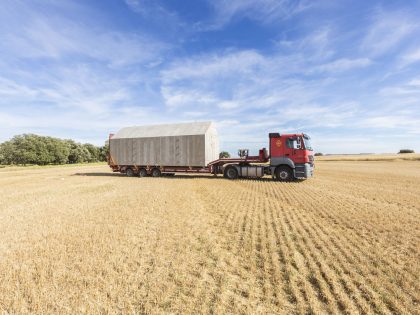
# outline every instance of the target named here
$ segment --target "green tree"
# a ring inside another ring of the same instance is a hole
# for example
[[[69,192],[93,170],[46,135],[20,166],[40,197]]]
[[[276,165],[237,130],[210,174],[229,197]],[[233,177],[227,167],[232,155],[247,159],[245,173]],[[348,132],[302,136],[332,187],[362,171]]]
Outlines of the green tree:
[[[105,146],[100,147],[99,157],[99,161],[107,161],[107,157],[109,153],[109,145],[108,143],[104,145]]]
[[[4,161],[5,163],[5,158],[2,144],[0,144],[0,165],[5,164]]]
[[[68,163],[68,159],[70,151],[69,147],[66,144],[63,140],[55,138],[49,137],[44,137],[44,140],[46,144],[48,152],[48,161],[49,163],[58,164],[64,164]]]
[[[91,144],[81,144],[71,140],[64,140],[52,137],[48,137],[31,134],[16,135],[10,140],[0,144],[0,164],[23,164],[21,165],[32,164],[42,165],[51,164],[80,163],[87,162],[95,162],[103,159],[103,153],[105,149],[97,147]]]
[[[225,151],[223,151],[219,153],[219,158],[230,158],[230,156],[229,152]]]
[[[13,161],[15,154],[15,148],[12,142],[10,141],[8,141],[1,144],[0,145],[0,164],[7,165],[9,165],[13,163]]]
[[[91,144],[86,143],[88,144],[83,144],[83,148],[87,150],[89,153],[87,156],[87,161],[85,162],[95,162],[99,161],[99,159],[100,149],[97,147]]]
[[[13,137],[10,141],[11,151],[10,160],[11,164],[24,164],[22,165],[31,164],[39,164],[39,151],[40,147],[39,144],[40,140],[38,136],[31,134],[24,134],[22,135],[18,135]]]
[[[72,140],[66,140],[66,142],[69,148],[69,154],[68,159],[69,163],[73,164],[74,163],[80,163],[84,162],[83,157],[83,150],[80,144],[79,144]]]

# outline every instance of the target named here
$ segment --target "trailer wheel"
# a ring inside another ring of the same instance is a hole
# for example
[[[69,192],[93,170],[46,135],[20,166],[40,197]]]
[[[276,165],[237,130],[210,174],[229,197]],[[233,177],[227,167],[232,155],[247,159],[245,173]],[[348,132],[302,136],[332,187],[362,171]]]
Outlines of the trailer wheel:
[[[129,177],[133,177],[134,176],[134,172],[131,168],[127,168],[126,171],[126,175]]]
[[[161,172],[158,168],[154,168],[152,171],[151,175],[153,176],[151,177],[159,177],[161,176]]]
[[[291,181],[293,178],[293,171],[290,167],[286,166],[280,166],[276,168],[275,174],[276,180],[281,181]]]
[[[225,178],[233,180],[233,179],[237,179],[239,174],[238,173],[237,169],[233,166],[230,166],[226,168],[224,172],[224,176]]]
[[[141,168],[139,171],[139,177],[146,177],[147,175],[147,170],[145,168]]]

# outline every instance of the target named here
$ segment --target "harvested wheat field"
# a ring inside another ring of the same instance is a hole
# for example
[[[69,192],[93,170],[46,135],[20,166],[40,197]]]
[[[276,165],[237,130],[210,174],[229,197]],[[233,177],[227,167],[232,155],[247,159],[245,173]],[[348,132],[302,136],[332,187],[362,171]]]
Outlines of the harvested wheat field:
[[[332,155],[318,156],[317,159],[319,161],[400,161],[404,160],[409,161],[420,161],[420,154],[412,153],[407,153],[405,154],[364,154],[342,155]]]
[[[127,178],[118,174],[112,174],[106,166],[53,167],[49,168],[5,168],[0,170],[1,199],[0,208],[0,313],[51,313],[55,314],[96,313],[284,314],[333,313],[364,314],[419,313],[420,273],[420,163],[415,161],[347,161],[317,162],[315,178],[302,182],[282,183],[265,180],[228,180],[206,176],[179,176],[164,178]]]

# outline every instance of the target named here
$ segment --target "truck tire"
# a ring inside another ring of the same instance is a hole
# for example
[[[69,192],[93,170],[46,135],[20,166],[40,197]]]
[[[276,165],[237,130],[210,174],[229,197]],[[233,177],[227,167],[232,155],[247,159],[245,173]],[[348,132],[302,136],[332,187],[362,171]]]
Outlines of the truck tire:
[[[225,169],[224,173],[224,177],[231,180],[237,179],[239,175],[238,172],[238,170],[233,166],[229,166]]]
[[[159,177],[161,176],[161,172],[160,169],[156,168],[154,168],[151,173],[152,177]]]
[[[276,180],[281,181],[287,182],[288,181],[292,181],[294,177],[293,176],[293,171],[290,167],[286,166],[280,166],[276,168],[275,172],[275,176]]]
[[[134,175],[134,171],[130,168],[127,168],[126,171],[126,176],[131,177],[135,176]]]
[[[141,168],[139,171],[139,177],[146,177],[147,175],[147,170],[145,168]]]

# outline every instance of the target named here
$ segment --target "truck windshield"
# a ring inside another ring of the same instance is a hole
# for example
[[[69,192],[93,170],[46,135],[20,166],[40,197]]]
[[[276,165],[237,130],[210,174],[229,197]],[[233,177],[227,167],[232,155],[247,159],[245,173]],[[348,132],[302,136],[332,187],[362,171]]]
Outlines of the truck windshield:
[[[311,142],[309,136],[306,136],[306,134],[303,138],[305,149],[308,150],[312,151],[313,150],[312,147]]]

